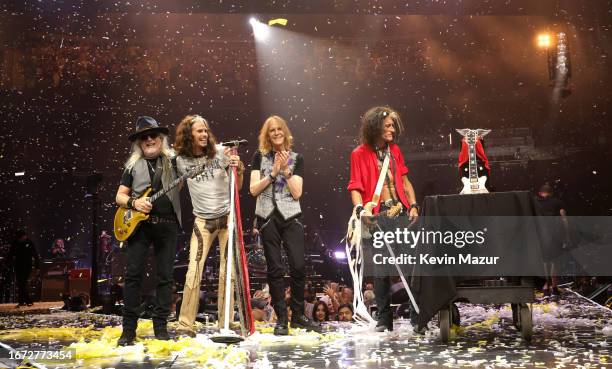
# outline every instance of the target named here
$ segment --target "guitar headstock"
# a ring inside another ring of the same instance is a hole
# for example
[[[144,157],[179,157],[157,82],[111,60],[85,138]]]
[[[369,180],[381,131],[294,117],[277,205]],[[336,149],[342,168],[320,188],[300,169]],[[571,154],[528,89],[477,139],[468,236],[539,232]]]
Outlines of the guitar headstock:
[[[491,130],[489,129],[479,129],[475,130],[478,137],[481,138],[482,138],[491,132]]]
[[[473,144],[476,142],[477,138],[482,138],[492,131],[489,129],[473,129],[465,128],[463,129],[456,129],[457,132],[463,136],[466,140],[468,144]]]

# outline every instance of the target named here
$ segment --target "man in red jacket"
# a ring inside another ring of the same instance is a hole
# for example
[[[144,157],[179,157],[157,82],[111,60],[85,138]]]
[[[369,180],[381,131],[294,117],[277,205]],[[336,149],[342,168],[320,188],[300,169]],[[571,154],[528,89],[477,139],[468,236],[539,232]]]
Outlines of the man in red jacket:
[[[403,129],[399,114],[388,106],[372,107],[363,115],[360,138],[361,143],[351,154],[351,167],[350,181],[348,186],[356,215],[360,213],[364,205],[371,201],[373,197],[386,152],[390,152],[390,161],[380,196],[380,202],[373,207],[374,214],[388,210],[401,204],[402,208],[400,214],[417,217],[418,211],[414,189],[407,176],[408,170],[405,164],[403,156],[396,142]],[[391,299],[390,292],[390,277],[380,277],[375,279],[375,294],[378,312],[377,331],[393,330],[393,318],[390,306]]]

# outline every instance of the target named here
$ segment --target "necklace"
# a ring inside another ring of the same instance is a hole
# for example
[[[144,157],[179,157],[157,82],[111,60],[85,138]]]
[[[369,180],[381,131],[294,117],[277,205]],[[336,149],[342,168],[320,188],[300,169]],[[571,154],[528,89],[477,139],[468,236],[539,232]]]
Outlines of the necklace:
[[[196,157],[197,167],[200,168],[204,168],[206,164],[207,160],[207,157],[205,155],[201,155]]]
[[[155,168],[148,159],[147,162],[147,163],[149,167],[154,174],[156,173],[156,169]]]

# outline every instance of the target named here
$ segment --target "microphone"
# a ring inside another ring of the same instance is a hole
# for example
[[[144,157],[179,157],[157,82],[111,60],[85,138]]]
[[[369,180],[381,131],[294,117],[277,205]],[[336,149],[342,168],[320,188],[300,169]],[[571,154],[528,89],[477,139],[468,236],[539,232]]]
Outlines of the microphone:
[[[233,140],[225,142],[222,142],[221,145],[227,147],[235,147],[246,144],[249,142],[245,139],[241,139],[239,140]]]

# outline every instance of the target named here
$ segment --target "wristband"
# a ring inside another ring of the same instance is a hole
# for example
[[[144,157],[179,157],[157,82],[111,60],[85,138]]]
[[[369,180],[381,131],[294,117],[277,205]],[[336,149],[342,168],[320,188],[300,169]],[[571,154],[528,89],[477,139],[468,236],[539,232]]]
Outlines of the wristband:
[[[276,177],[271,174],[268,175],[268,176],[270,179],[273,184],[276,180]]]
[[[134,198],[130,197],[127,202],[127,208],[129,209],[133,209],[133,206]]]
[[[408,210],[409,211],[410,211],[414,208],[418,210],[417,211],[421,210],[419,209],[419,205],[415,202],[416,203],[411,204]]]
[[[361,210],[362,212],[364,208],[362,204],[359,204],[355,206],[355,214],[358,220],[359,218],[360,220],[360,216]]]

